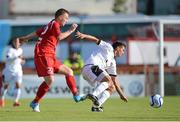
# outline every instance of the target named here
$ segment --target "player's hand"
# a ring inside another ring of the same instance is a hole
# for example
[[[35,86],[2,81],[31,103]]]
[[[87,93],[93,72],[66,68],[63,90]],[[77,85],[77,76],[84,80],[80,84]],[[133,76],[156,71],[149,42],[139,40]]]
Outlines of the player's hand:
[[[122,96],[120,97],[123,101],[128,102],[128,100],[126,96]]]
[[[21,64],[25,64],[26,60],[25,59],[22,55],[21,55],[17,57],[21,59]]]
[[[23,37],[20,37],[19,40],[20,45],[21,45],[26,42],[28,42],[28,40]]]
[[[78,31],[77,31],[75,36],[77,37],[75,38],[83,39],[87,36],[86,35]]]
[[[70,28],[69,31],[74,32],[78,26],[76,23],[73,23]]]

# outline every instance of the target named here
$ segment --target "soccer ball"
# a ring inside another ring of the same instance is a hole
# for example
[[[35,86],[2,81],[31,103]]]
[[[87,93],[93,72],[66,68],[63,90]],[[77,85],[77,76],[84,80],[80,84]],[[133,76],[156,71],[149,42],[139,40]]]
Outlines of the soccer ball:
[[[160,108],[163,104],[163,98],[158,94],[150,96],[150,105],[154,108]]]

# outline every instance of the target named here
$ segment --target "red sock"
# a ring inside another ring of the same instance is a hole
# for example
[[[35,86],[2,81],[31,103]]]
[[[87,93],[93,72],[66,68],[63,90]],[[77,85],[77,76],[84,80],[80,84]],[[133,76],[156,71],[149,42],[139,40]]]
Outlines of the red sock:
[[[77,89],[75,80],[73,76],[69,75],[67,76],[66,77],[66,82],[71,91],[73,95],[76,95],[77,93]]]
[[[46,82],[43,82],[39,87],[37,92],[36,95],[36,99],[35,97],[34,102],[37,102],[37,104],[48,91],[49,89],[49,87]]]

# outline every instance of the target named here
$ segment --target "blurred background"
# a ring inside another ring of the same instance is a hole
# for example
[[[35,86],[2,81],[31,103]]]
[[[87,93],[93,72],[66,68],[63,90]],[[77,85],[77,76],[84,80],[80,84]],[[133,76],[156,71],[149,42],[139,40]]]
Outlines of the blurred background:
[[[122,41],[127,45],[127,49],[125,55],[117,59],[117,66],[118,78],[123,89],[128,96],[133,97],[139,97],[148,96],[156,93],[160,93],[160,89],[164,89],[164,95],[180,95],[180,17],[180,0],[0,0],[0,73],[4,67],[6,50],[8,49],[11,38],[25,35],[47,24],[54,16],[55,11],[60,8],[64,8],[70,11],[71,15],[69,22],[62,30],[63,31],[67,30],[73,22],[78,24],[78,30],[85,33],[91,34],[95,36],[111,43],[118,40]],[[23,86],[23,93],[22,97],[33,97],[41,80],[37,77],[34,65],[33,54],[34,46],[36,42],[36,38],[22,46],[26,60],[26,62],[23,66],[24,73]],[[81,41],[76,39],[73,33],[72,35],[58,44],[57,52],[57,56],[62,62],[68,58],[72,50],[79,54],[80,57],[85,61],[91,53],[91,52],[97,48],[95,44],[83,40]],[[56,82],[46,97],[69,97],[70,93],[66,85],[62,76],[57,75]],[[88,93],[92,91],[92,89],[82,78],[80,74],[77,74],[77,82],[81,93]],[[160,40],[163,40],[163,60],[160,58],[162,54],[160,47],[161,47]],[[159,70],[161,61],[163,61],[164,70]],[[160,84],[160,76],[163,72],[163,78]]]

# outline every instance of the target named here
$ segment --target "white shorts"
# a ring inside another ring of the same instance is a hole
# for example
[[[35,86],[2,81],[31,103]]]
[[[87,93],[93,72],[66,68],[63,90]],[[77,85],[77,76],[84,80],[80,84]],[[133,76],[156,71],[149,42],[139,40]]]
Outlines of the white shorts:
[[[4,79],[5,84],[6,83],[10,83],[8,84],[12,83],[16,83],[16,82],[21,84],[22,82],[22,72],[13,72],[7,71],[3,71]]]
[[[82,74],[83,78],[87,81],[88,81],[88,83],[92,86],[96,86],[97,83],[101,81],[102,81],[102,79],[106,76],[108,76],[108,74],[105,70],[101,69],[97,66],[91,65],[86,65],[83,67]]]

